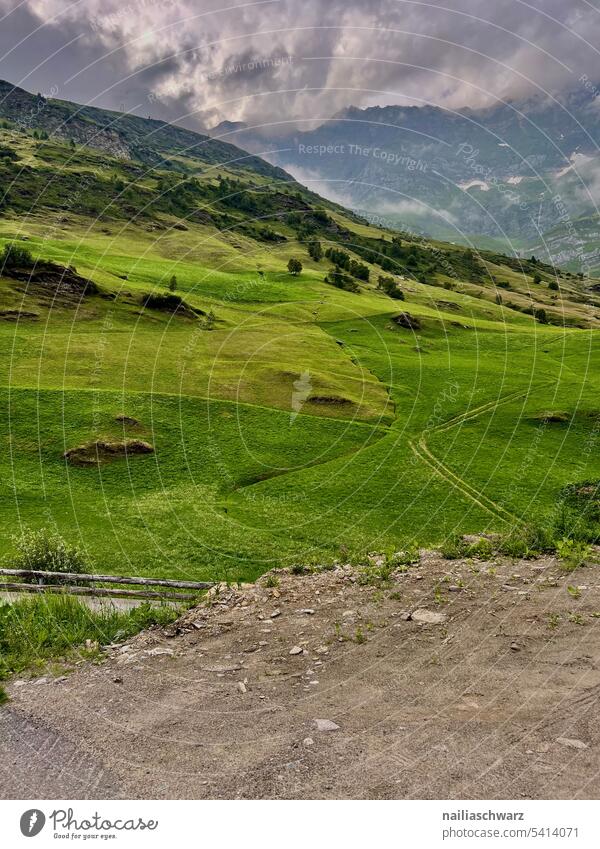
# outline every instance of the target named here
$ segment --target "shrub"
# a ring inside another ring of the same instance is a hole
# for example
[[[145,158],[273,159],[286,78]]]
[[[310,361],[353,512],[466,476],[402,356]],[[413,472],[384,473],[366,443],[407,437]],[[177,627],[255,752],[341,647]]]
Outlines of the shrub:
[[[3,268],[7,269],[18,268],[30,268],[34,266],[34,261],[29,250],[17,244],[11,243],[5,245],[0,256],[0,270]]]
[[[303,267],[301,261],[296,258],[290,258],[287,266],[289,273],[295,276],[301,273]]]
[[[542,525],[536,526],[531,525],[513,530],[501,538],[497,547],[500,553],[510,557],[519,558],[532,558],[541,553],[555,551],[555,546],[550,528]]]
[[[548,285],[548,289],[556,291],[559,290],[559,285],[557,281],[555,280],[551,280]]]
[[[591,555],[591,547],[585,542],[567,538],[560,540],[557,546],[557,551],[561,564],[561,568],[567,572],[572,572],[580,566],[584,564],[586,559]]]
[[[10,567],[17,569],[69,573],[84,573],[90,569],[81,550],[76,547],[68,545],[59,535],[46,529],[37,530],[25,529],[21,536],[14,539],[17,552],[10,562]],[[48,578],[44,581],[49,584],[63,584],[70,583],[69,579],[53,578]],[[37,583],[37,578],[23,578],[25,582]]]

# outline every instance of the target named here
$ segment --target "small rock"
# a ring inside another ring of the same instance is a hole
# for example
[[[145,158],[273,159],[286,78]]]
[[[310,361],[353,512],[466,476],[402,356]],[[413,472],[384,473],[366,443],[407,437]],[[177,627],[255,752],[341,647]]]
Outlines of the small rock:
[[[275,609],[270,615],[270,618],[273,619],[278,617],[281,615],[281,611],[279,609]]]
[[[259,642],[259,646],[264,647],[268,645],[268,643],[266,640],[262,640],[260,641]]]
[[[518,643],[514,642],[512,644],[511,642],[510,649],[513,651],[517,652],[521,650],[521,646]]]
[[[303,650],[300,646],[295,646],[290,650],[289,654],[292,655],[297,655],[302,654]]]
[[[418,609],[411,614],[411,619],[417,622],[427,624],[444,624],[447,620],[447,614],[431,611],[424,609]]]
[[[123,682],[123,678],[119,676],[117,676],[113,678],[113,683],[120,684],[124,683]]]
[[[165,655],[172,656],[174,653],[173,649],[158,646],[152,649],[147,650],[146,654],[149,656],[160,656]]]
[[[241,681],[237,683],[237,688],[239,692],[243,694],[247,692],[246,684],[242,681]]]
[[[447,589],[448,589],[448,592],[460,592],[463,588],[457,585],[449,585]]]
[[[315,610],[310,608],[304,608],[299,611],[301,614],[312,615],[315,613]]]
[[[317,731],[324,732],[331,732],[335,731],[340,730],[340,726],[334,722],[328,719],[315,719],[314,722]]]
[[[310,746],[314,745],[314,740],[310,737],[306,737],[303,741],[303,745],[306,747],[310,747]]]
[[[582,741],[578,739],[572,738],[567,738],[559,737],[556,742],[560,743],[562,745],[578,749],[587,749],[588,745]]]

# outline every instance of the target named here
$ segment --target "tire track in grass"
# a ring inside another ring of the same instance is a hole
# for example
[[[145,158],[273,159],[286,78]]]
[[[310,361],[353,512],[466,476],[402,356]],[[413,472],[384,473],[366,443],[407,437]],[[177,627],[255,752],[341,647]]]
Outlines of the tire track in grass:
[[[410,447],[414,454],[447,482],[466,495],[480,507],[503,521],[524,525],[524,521],[473,487],[457,474],[450,469],[432,453],[427,445],[424,435],[416,442],[409,440]],[[528,396],[532,393],[532,388],[526,390],[510,393],[499,399],[485,403],[476,408],[472,408],[457,416],[432,428],[431,432],[444,432],[460,425],[464,422],[478,417],[503,405]],[[535,388],[540,390],[552,384],[554,381],[546,381]]]

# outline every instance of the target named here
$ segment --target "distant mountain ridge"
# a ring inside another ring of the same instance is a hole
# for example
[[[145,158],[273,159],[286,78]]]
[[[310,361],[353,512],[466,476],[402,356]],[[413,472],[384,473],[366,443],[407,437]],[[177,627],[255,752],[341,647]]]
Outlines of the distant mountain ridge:
[[[491,240],[514,251],[535,249],[552,262],[584,270],[600,267],[600,245],[589,218],[596,216],[596,188],[600,183],[600,158],[596,139],[600,138],[600,110],[593,91],[583,85],[559,103],[547,97],[477,109],[465,109],[454,112],[434,106],[396,106],[350,107],[315,129],[278,134],[269,146],[263,129],[260,135],[246,127],[230,127],[226,138],[251,151],[257,151],[312,188],[359,211],[385,216],[388,223],[445,239],[485,244]],[[545,234],[553,232],[549,248]]]

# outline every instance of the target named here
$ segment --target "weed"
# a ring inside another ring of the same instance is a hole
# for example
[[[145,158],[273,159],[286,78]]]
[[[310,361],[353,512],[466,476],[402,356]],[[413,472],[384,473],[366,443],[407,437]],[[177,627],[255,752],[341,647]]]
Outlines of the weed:
[[[366,642],[366,637],[363,632],[361,626],[357,626],[355,633],[355,637],[354,640],[357,644],[361,644]]]
[[[9,697],[4,688],[0,687],[0,705],[2,705],[8,702],[9,701]]]
[[[584,617],[578,613],[569,613],[569,621],[575,624],[580,625],[584,625],[585,623]]]
[[[569,573],[582,566],[590,555],[591,549],[587,543],[573,539],[565,538],[560,541],[557,546],[557,551],[560,561],[560,565],[562,570]]]
[[[556,629],[560,622],[561,618],[558,613],[554,613],[549,615],[548,620],[548,627],[551,629]]]
[[[394,567],[391,564],[386,563],[379,565],[370,565],[362,567],[359,571],[358,578],[359,585],[376,586],[381,586],[388,583]]]
[[[567,591],[571,597],[575,598],[576,599],[581,597],[581,591],[578,587],[569,585],[568,587],[567,585]]]
[[[264,578],[263,583],[264,587],[269,588],[275,588],[279,586],[280,582],[279,578],[273,574],[269,574]]]

